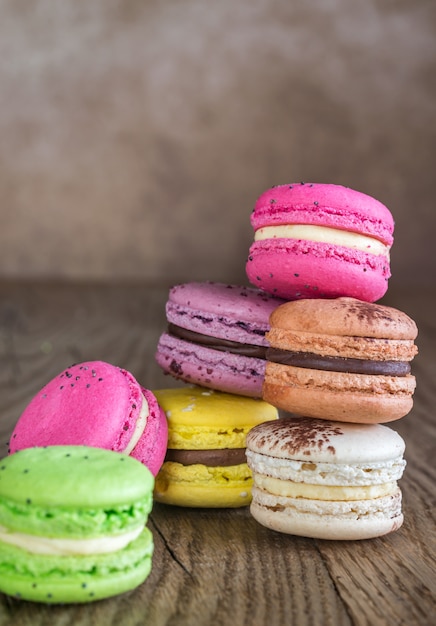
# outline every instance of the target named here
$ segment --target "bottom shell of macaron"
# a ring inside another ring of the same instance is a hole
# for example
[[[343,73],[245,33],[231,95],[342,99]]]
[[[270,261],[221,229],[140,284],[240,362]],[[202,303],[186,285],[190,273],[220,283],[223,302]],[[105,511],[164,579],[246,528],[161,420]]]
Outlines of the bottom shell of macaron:
[[[186,466],[175,462],[165,462],[156,479],[154,494],[154,499],[159,502],[172,505],[188,507],[223,508],[235,508],[249,505],[251,501],[252,474],[246,463],[234,466],[210,467],[200,464]]]
[[[0,541],[0,591],[18,599],[51,604],[86,603],[121,594],[134,589],[144,582],[151,570],[153,549],[153,538],[151,533],[146,527],[139,537],[121,551],[106,554],[79,556],[55,556],[43,554],[32,554],[15,546]]]
[[[253,500],[250,507],[251,514],[258,522],[266,527],[280,532],[305,537],[332,540],[354,540],[375,538],[397,530],[401,527],[403,520],[401,509],[401,492],[398,488],[395,493],[391,495],[370,500],[342,502],[311,500],[303,498],[293,498],[274,495],[253,486]]]
[[[265,359],[243,356],[200,346],[173,337],[164,333],[159,340],[156,355],[157,362],[164,371],[179,380],[229,393],[257,398],[261,398],[266,363]]]

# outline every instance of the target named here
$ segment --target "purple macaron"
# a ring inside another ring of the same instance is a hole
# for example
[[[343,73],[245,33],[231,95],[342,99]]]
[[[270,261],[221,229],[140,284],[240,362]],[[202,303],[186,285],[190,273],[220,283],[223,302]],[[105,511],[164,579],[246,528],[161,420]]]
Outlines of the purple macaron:
[[[268,345],[264,335],[269,329],[269,315],[284,301],[254,288],[249,287],[208,282],[197,283],[193,282],[174,286],[170,291],[166,309],[168,328],[159,338],[155,359],[165,372],[183,381],[231,393],[254,397],[261,397],[265,368],[265,352]]]

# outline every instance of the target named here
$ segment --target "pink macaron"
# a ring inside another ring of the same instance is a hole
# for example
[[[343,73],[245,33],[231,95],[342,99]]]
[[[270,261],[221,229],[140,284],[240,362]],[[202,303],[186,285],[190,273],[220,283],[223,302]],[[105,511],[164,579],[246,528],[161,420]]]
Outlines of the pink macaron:
[[[332,298],[346,296],[370,302],[374,302],[382,297],[387,290],[390,268],[389,252],[393,242],[394,221],[389,209],[377,200],[365,194],[340,185],[307,183],[297,183],[277,186],[266,191],[258,198],[250,220],[255,231],[254,243],[250,247],[246,270],[249,281],[256,287],[287,300],[303,298]]]
[[[194,282],[174,286],[170,291],[166,307],[168,327],[159,340],[156,353],[157,362],[165,372],[180,380],[226,392],[255,397],[261,397],[266,364],[265,357],[267,345],[265,334],[269,329],[269,316],[283,301],[251,287],[208,282]]]
[[[17,422],[10,439],[9,452],[14,453],[24,448],[57,445],[82,445],[101,448],[127,454],[142,462],[155,476],[162,465],[166,452],[168,436],[167,420],[153,393],[143,388],[130,372],[102,361],[92,361],[73,365],[65,370],[43,387],[27,406]]]

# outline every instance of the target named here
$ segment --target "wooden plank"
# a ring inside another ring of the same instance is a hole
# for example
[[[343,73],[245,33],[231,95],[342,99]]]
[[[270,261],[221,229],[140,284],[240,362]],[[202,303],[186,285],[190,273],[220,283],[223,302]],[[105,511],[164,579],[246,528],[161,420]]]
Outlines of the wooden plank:
[[[155,539],[153,570],[148,580],[134,592],[86,606],[45,606],[20,601],[0,595],[0,624],[45,625],[154,625],[227,624],[310,625],[386,624],[429,625],[434,623],[435,598],[435,509],[434,504],[436,423],[434,419],[436,333],[434,316],[436,293],[392,294],[389,303],[409,313],[418,322],[420,354],[413,366],[418,382],[413,413],[392,425],[406,439],[408,467],[401,482],[404,498],[405,524],[401,530],[386,537],[364,542],[328,542],[288,536],[266,530],[251,518],[247,508],[235,510],[184,509],[155,504],[149,523]],[[102,359],[129,369],[143,384],[151,389],[179,385],[161,373],[153,358],[158,337],[165,325],[164,308],[168,287],[137,285],[4,284],[0,284],[0,445],[6,454],[7,439],[22,409],[43,384],[73,362]]]

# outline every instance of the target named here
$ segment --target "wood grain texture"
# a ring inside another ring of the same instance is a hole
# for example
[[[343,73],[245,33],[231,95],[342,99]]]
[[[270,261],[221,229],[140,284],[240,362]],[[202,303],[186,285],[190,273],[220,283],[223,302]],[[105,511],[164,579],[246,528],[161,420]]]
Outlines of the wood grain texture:
[[[265,529],[251,518],[248,510],[194,510],[155,504],[149,523],[156,544],[152,573],[143,585],[131,593],[86,606],[46,606],[23,602],[0,595],[0,625],[103,626],[248,625],[386,625],[429,626],[434,623],[436,593],[435,572],[435,460],[436,423],[434,417],[436,365],[436,324],[434,316],[436,293],[390,293],[386,302],[407,312],[418,323],[420,353],[413,365],[418,384],[412,414],[392,425],[406,440],[407,469],[402,480],[405,520],[403,528],[390,536],[362,542],[327,542],[283,535]],[[129,369],[143,384],[151,389],[179,385],[161,373],[153,357],[158,336],[165,326],[164,309],[168,287],[140,285],[85,285],[5,283],[0,284],[0,437],[2,456],[6,454],[8,437],[24,406],[44,383],[73,362],[99,358]]]

